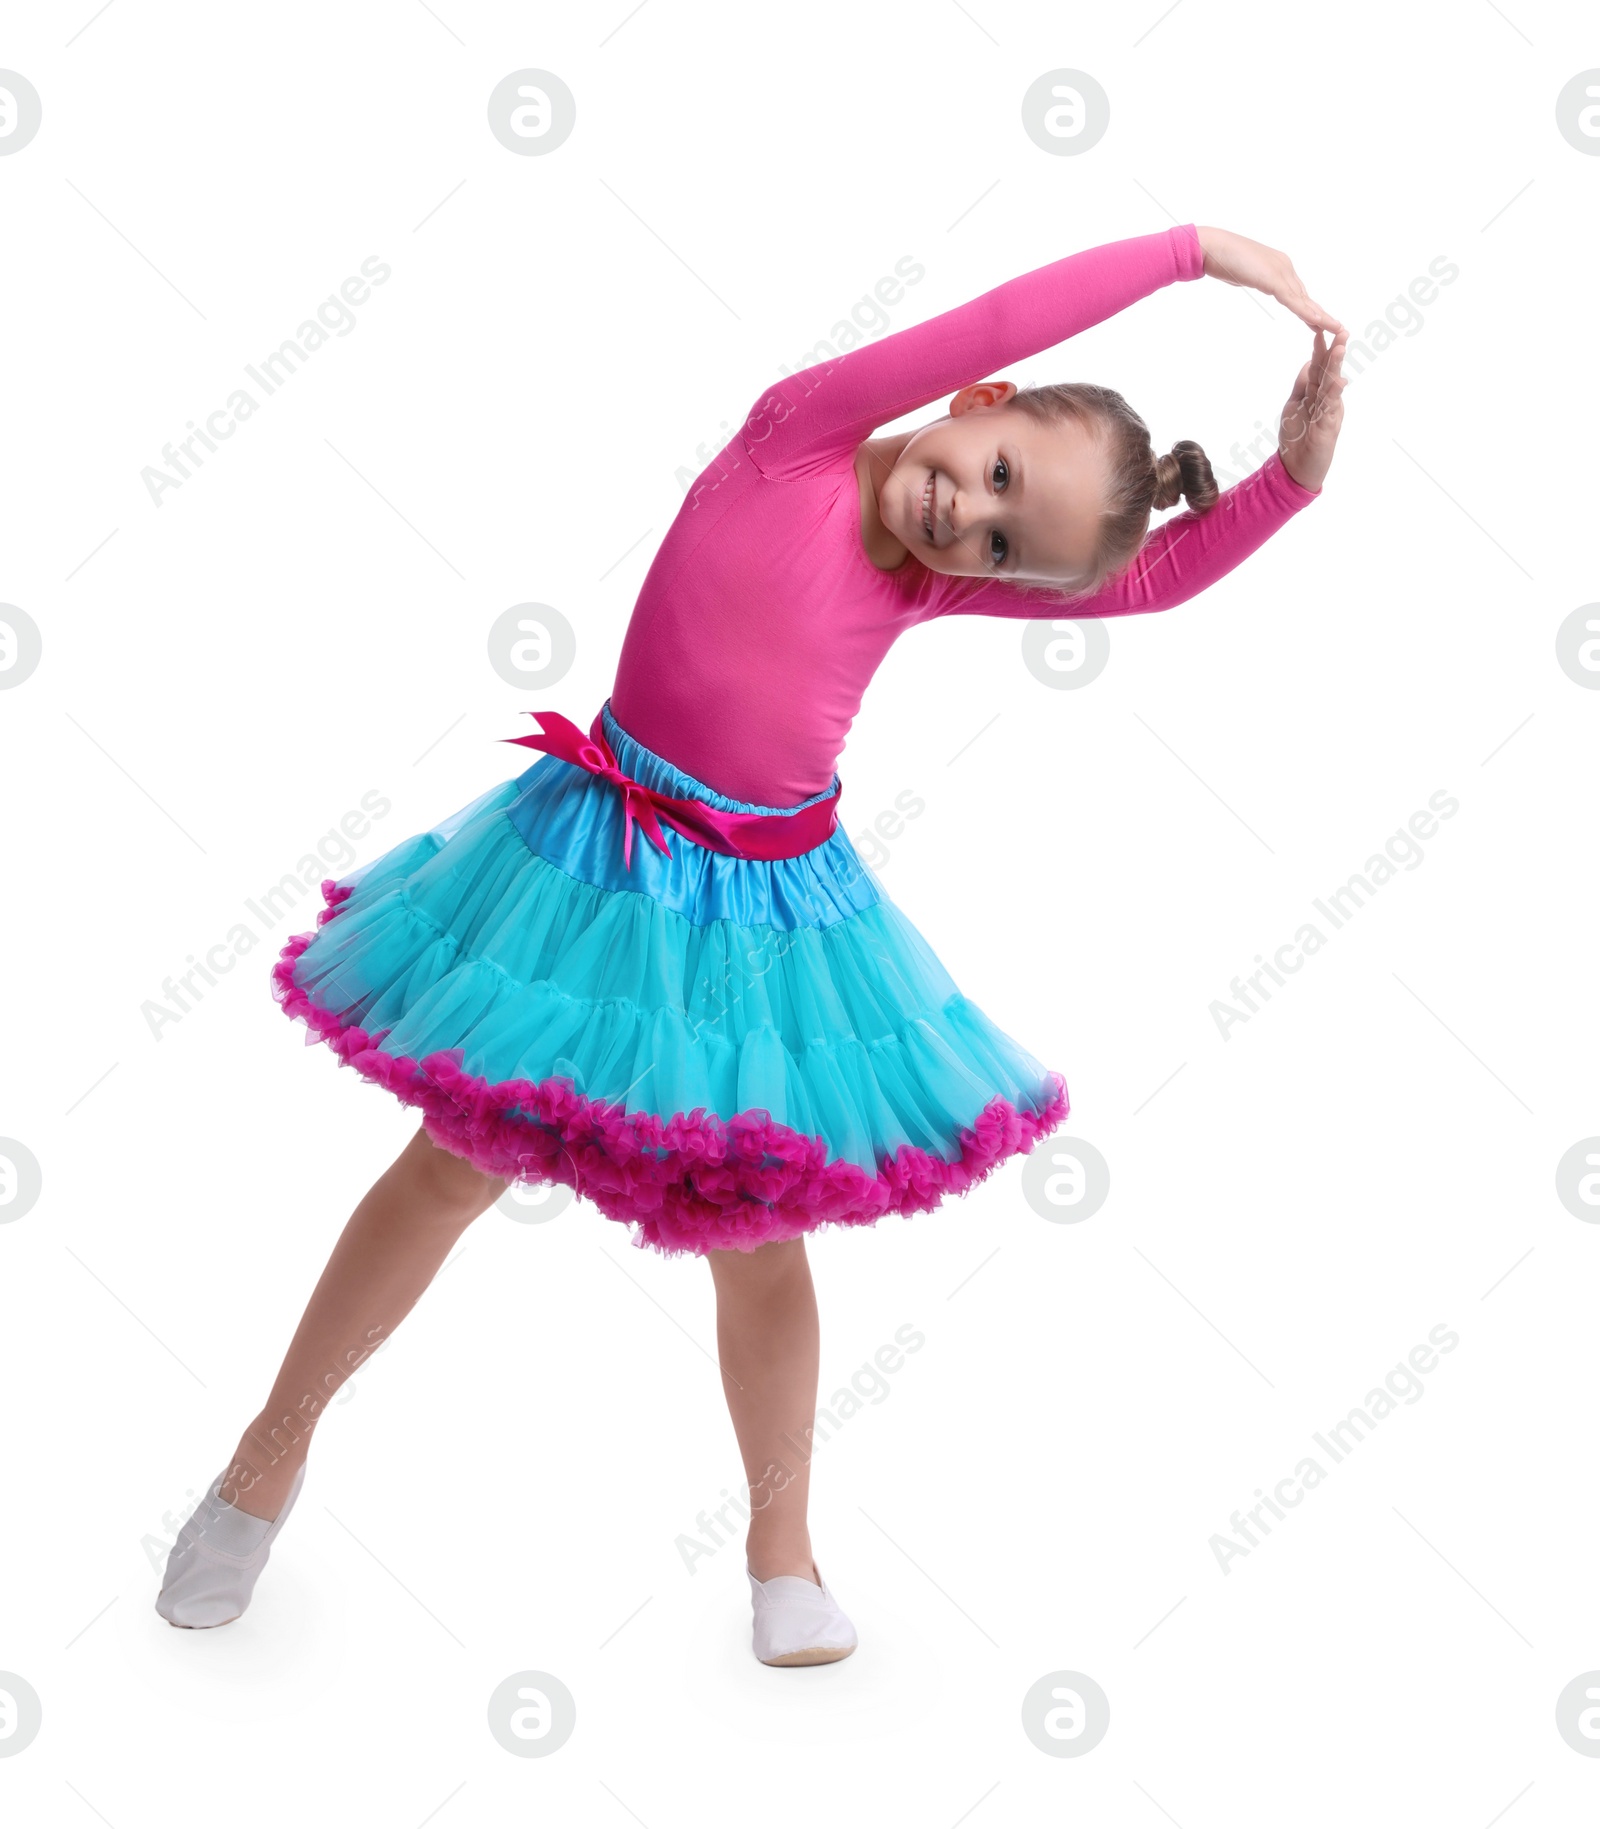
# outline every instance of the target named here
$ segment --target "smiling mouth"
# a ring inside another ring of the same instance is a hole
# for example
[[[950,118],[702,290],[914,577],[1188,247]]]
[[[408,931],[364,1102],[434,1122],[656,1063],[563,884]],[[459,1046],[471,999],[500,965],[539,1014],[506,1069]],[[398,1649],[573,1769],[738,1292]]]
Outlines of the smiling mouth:
[[[922,509],[922,524],[925,536],[930,544],[934,544],[933,519],[935,500],[934,489],[935,473],[931,471],[923,492]]]

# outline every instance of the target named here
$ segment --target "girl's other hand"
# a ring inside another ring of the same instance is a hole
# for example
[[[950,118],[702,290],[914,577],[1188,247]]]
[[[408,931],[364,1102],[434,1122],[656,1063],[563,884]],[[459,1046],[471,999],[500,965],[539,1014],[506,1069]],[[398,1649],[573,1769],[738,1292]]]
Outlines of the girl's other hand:
[[[1197,235],[1203,250],[1205,275],[1233,285],[1250,287],[1275,298],[1310,327],[1338,334],[1343,328],[1339,320],[1310,298],[1288,255],[1240,235],[1219,228],[1197,225]]]
[[[1279,455],[1284,467],[1293,480],[1308,490],[1320,490],[1330,466],[1343,417],[1342,393],[1348,378],[1342,375],[1341,365],[1349,334],[1341,328],[1330,345],[1325,345],[1321,328],[1315,333],[1312,357],[1301,368],[1280,420]]]

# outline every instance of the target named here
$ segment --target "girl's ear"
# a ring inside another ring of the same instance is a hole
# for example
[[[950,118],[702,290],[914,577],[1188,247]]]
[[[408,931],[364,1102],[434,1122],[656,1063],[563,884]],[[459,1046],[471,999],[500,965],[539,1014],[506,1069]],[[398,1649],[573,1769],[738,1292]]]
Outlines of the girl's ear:
[[[1016,385],[1009,381],[986,381],[967,386],[952,397],[948,411],[951,417],[958,417],[976,407],[1001,406],[1010,401],[1018,391]]]

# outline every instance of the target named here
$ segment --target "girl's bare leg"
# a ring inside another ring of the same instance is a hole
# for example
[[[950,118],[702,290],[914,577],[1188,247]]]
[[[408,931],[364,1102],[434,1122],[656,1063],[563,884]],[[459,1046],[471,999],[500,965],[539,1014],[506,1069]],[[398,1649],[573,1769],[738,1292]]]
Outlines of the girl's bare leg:
[[[245,1430],[219,1494],[225,1502],[261,1518],[275,1518],[307,1453],[312,1429],[343,1382],[392,1334],[426,1288],[465,1228],[500,1196],[507,1183],[482,1173],[419,1132],[366,1194],[345,1227],[312,1294],[263,1409]]]
[[[816,1416],[820,1350],[818,1312],[803,1237],[761,1246],[750,1253],[720,1249],[707,1254],[716,1289],[719,1355],[725,1390],[750,1489],[752,1511],[746,1546],[750,1572],[762,1583],[782,1574],[812,1579],[812,1553],[807,1522],[811,1445]]]

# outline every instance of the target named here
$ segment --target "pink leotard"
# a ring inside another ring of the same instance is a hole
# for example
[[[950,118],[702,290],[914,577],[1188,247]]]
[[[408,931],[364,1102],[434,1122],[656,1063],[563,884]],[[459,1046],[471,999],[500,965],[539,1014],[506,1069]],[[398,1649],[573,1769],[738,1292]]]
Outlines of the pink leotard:
[[[931,571],[910,554],[893,573],[875,567],[863,547],[855,452],[879,427],[1055,345],[1170,283],[1203,276],[1203,253],[1193,223],[1079,252],[1013,279],[954,309],[772,384],[754,405],[741,428],[696,481],[655,556],[632,613],[611,695],[612,711],[628,734],[724,795],[769,807],[787,807],[827,790],[866,687],[894,640],[917,623],[955,612],[1019,618],[1107,616],[1173,607],[1225,576],[1316,495],[1291,479],[1276,452],[1201,515],[1186,510],[1152,532],[1131,564],[1095,595],[1061,608],[1000,578],[958,577]]]

